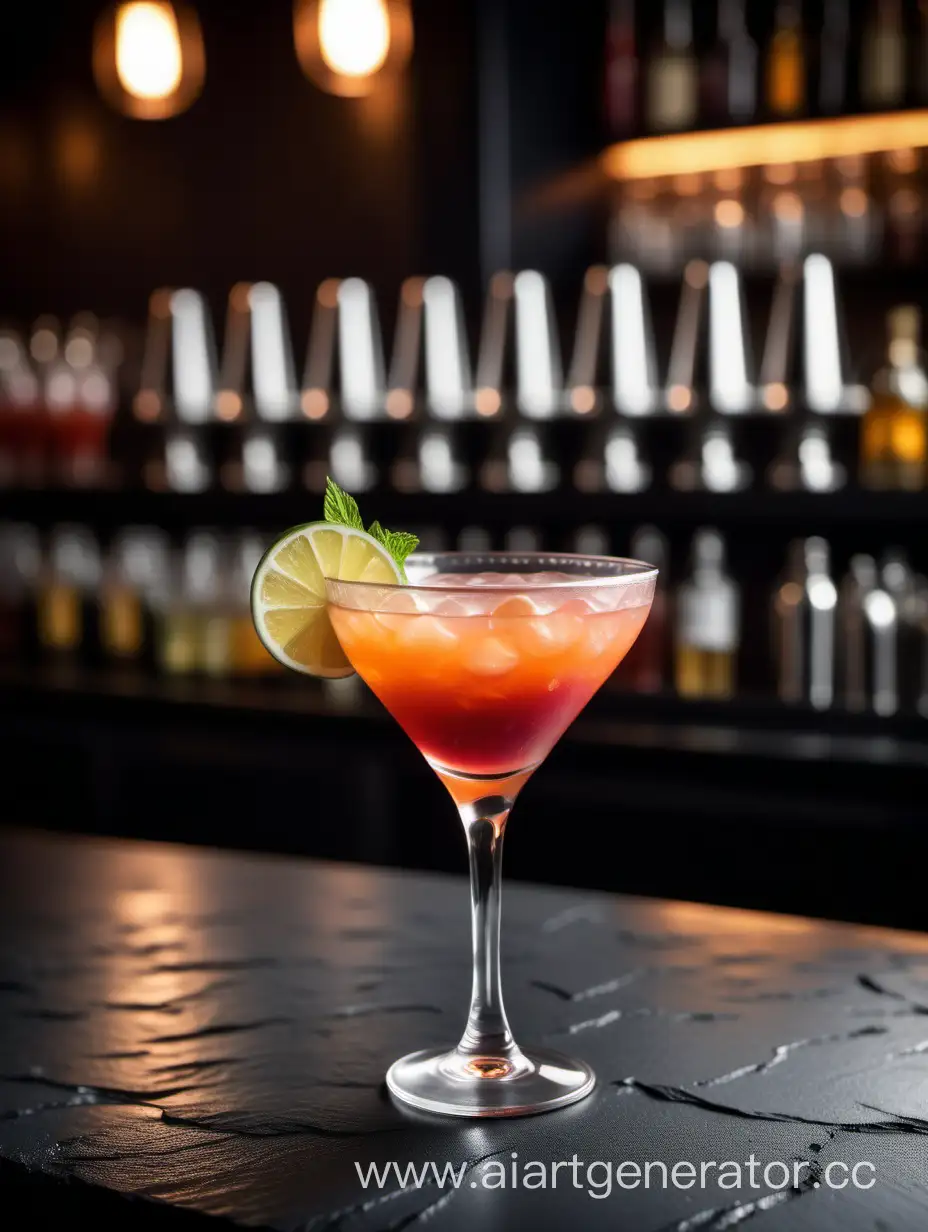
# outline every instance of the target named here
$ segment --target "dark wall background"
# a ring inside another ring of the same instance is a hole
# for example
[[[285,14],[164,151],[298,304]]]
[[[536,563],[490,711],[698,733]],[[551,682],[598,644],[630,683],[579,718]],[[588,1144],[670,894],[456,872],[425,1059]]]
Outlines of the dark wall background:
[[[5,6],[4,72],[0,75],[0,216],[3,295],[0,314],[24,321],[45,310],[65,314],[84,308],[141,320],[150,290],[159,285],[193,285],[205,291],[218,314],[233,281],[269,278],[283,288],[297,337],[305,336],[314,288],[324,277],[356,274],[373,280],[389,322],[399,280],[412,273],[445,272],[461,281],[467,302],[475,307],[484,280],[493,267],[535,265],[576,282],[585,263],[600,256],[586,193],[578,212],[576,182],[563,174],[602,145],[599,125],[605,5],[598,0],[573,11],[552,0],[417,0],[413,7],[416,43],[412,61],[402,78],[359,101],[328,96],[303,76],[294,51],[290,0],[192,0],[203,26],[207,77],[202,95],[186,113],[166,121],[144,122],[119,116],[99,96],[91,72],[92,31],[103,0],[50,0],[40,5],[18,1]]]
[[[24,318],[45,310],[67,313],[84,307],[141,318],[153,286],[194,284],[219,305],[233,281],[268,278],[285,288],[292,314],[305,325],[314,287],[326,276],[359,274],[393,295],[402,276],[449,262],[464,274],[476,265],[476,147],[474,121],[474,14],[467,0],[424,3],[416,14],[417,49],[409,71],[363,100],[344,100],[324,93],[302,76],[293,47],[291,5],[285,0],[195,0],[206,46],[207,74],[203,94],[188,112],[164,122],[141,122],[117,115],[98,95],[91,73],[92,31],[100,0],[63,0],[7,10],[6,62],[0,82],[0,224],[3,230],[3,311]]]

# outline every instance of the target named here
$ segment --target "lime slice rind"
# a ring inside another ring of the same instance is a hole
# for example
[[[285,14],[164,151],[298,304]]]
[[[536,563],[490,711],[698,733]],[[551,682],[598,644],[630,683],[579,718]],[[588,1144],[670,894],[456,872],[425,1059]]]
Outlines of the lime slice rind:
[[[369,581],[396,585],[404,580],[397,564],[382,545],[367,533],[328,522],[315,522],[291,528],[268,549],[258,566],[252,582],[251,597],[252,619],[260,640],[274,659],[295,672],[331,679],[349,677],[355,671],[342,650],[329,618],[325,598],[325,577],[346,581]],[[305,613],[305,620],[294,619],[296,613]]]

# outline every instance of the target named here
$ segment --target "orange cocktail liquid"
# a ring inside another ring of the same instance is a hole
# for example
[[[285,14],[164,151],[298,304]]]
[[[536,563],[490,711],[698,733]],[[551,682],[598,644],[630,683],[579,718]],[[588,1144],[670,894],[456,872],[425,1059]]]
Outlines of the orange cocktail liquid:
[[[350,662],[427,758],[436,766],[466,775],[506,774],[538,764],[632,646],[648,615],[648,605],[613,611],[594,611],[584,599],[570,598],[554,611],[538,615],[523,595],[503,596],[492,615],[474,615],[365,611],[330,605],[333,627]]]

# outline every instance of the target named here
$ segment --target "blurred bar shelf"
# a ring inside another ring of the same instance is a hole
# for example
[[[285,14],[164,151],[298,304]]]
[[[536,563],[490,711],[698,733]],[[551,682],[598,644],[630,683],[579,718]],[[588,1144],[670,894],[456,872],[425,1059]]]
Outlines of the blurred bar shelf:
[[[691,700],[671,694],[646,695],[608,690],[599,694],[563,738],[591,749],[626,749],[730,759],[750,758],[783,762],[863,764],[928,772],[928,744],[920,716],[904,714],[888,717],[849,713],[835,708],[826,712],[761,697],[741,697],[726,701]],[[87,711],[116,718],[164,719],[180,711],[201,718],[223,714],[254,726],[274,720],[304,724],[319,722],[362,733],[392,741],[396,732],[383,707],[365,690],[351,707],[328,697],[317,681],[283,679],[260,681],[190,677],[171,680],[122,669],[52,664],[0,667],[0,716],[46,710],[64,721],[73,707],[76,721]]]
[[[720,525],[746,522],[755,525],[815,527],[914,527],[928,524],[928,492],[869,491],[850,486],[836,492],[780,491],[759,489],[732,492],[682,491],[660,488],[634,493],[556,491],[536,493],[474,493],[474,504],[469,504],[467,492],[402,494],[383,486],[365,493],[365,502],[386,523],[435,526],[451,530],[476,521],[490,529],[526,524],[555,529],[600,521],[636,525],[643,522],[689,526],[705,521]],[[317,515],[321,497],[315,492],[293,490],[269,493],[233,493],[219,490],[196,493],[158,493],[140,489],[102,490],[53,488],[34,489],[20,488],[3,492],[4,517],[47,526],[59,521],[80,522],[103,531],[131,524],[153,524],[170,531],[200,525],[237,528],[245,525],[271,528],[294,524]]]
[[[818,713],[761,699],[716,704],[609,692],[593,701],[526,788],[525,811],[533,841],[512,844],[506,872],[517,879],[629,890],[722,902],[761,901],[778,909],[924,926],[922,898],[898,895],[903,872],[928,860],[923,804],[928,786],[928,748],[915,718]],[[445,791],[395,723],[369,698],[349,710],[311,681],[168,680],[62,666],[0,668],[0,734],[5,752],[4,799],[8,816],[45,829],[109,833],[408,867],[453,870],[460,862],[460,830],[445,823]],[[583,841],[564,842],[564,818],[582,818]],[[268,801],[290,799],[300,806],[276,809]]]
[[[780,164],[811,162],[861,156],[928,146],[928,108],[900,112],[851,116],[829,119],[781,122],[636,139],[620,142],[608,147],[601,156],[602,167],[612,180],[627,181]]]

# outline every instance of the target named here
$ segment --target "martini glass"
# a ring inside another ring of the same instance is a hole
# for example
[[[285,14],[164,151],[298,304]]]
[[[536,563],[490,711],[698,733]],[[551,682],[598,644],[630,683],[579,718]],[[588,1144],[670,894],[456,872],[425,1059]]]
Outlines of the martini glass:
[[[420,1051],[401,1058],[388,1069],[387,1086],[395,1098],[422,1110],[462,1116],[520,1115],[548,1110],[582,1099],[594,1088],[595,1076],[586,1064],[543,1049],[521,1050],[509,1029],[501,992],[499,946],[502,844],[507,819],[518,793],[569,724],[624,657],[647,620],[658,570],[644,563],[611,557],[530,553],[458,553],[414,554],[406,563],[408,586],[326,580],[330,617],[341,646],[353,666],[419,748],[454,800],[466,833],[470,859],[473,953],[472,999],[466,1027],[458,1046]]]

